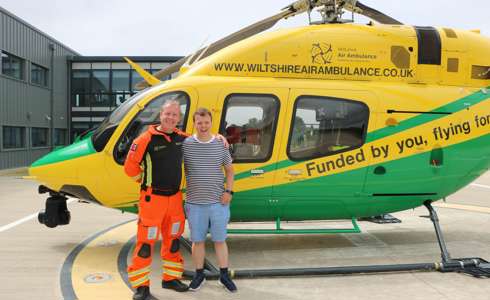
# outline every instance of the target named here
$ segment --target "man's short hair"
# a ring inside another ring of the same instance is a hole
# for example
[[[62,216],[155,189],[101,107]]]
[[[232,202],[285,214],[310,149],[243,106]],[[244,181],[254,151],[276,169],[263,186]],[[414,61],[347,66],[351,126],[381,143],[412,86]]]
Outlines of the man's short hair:
[[[177,105],[179,108],[179,113],[180,111],[180,103],[176,100],[166,100],[162,105],[160,110],[162,111],[167,107],[173,105]]]
[[[210,117],[210,118],[212,122],[212,115],[210,111],[208,109],[201,107],[200,109],[199,107],[193,115],[193,121],[195,121],[196,116],[200,116],[202,117],[206,116],[206,115]]]

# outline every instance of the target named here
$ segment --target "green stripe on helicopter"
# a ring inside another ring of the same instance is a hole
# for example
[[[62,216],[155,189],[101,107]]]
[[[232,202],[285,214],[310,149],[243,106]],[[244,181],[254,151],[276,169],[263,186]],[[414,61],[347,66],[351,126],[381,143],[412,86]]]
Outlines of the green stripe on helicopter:
[[[312,179],[237,193],[234,197],[234,203],[233,220],[253,220],[259,213],[258,209],[264,206],[264,202],[270,199],[281,199],[282,203],[270,203],[270,212],[263,213],[262,217],[269,213],[271,220],[278,216],[285,220],[316,219],[332,219],[337,218],[348,219],[353,217],[378,215],[389,212],[400,211],[419,206],[426,200],[436,200],[446,197],[473,181],[490,167],[490,149],[481,147],[490,143],[490,134],[462,143],[453,145],[444,149],[444,156],[450,157],[451,164],[440,166],[430,166],[430,151],[392,161],[332,175],[318,177]],[[381,165],[386,171],[386,175],[375,175],[374,170]],[[461,152],[466,153],[468,158],[459,157]],[[400,188],[406,187],[406,191]]]
[[[385,127],[369,133],[366,139],[366,143],[372,142],[390,135],[392,135],[400,132],[447,116],[444,114],[430,114],[433,113],[454,113],[475,105],[489,98],[490,96],[487,92],[481,90],[477,92],[435,109],[425,114],[421,114],[400,122],[397,126],[391,127]]]
[[[459,157],[459,153],[465,152],[470,159],[460,158],[461,163],[454,162],[450,165],[434,167],[428,165],[430,154],[427,152],[383,163],[332,175],[319,177],[303,181],[244,191],[236,193],[232,204],[232,221],[249,221],[269,219],[274,220],[278,216],[285,220],[330,219],[348,219],[354,217],[378,215],[388,212],[400,211],[419,206],[427,199],[438,200],[451,194],[473,181],[490,167],[490,149],[481,147],[481,145],[490,144],[490,134],[444,148],[444,156]],[[390,177],[389,181],[379,181],[372,171],[381,164],[386,169]],[[408,196],[390,195],[395,190],[399,195],[399,187],[400,183],[413,189],[406,191]],[[281,198],[282,204],[269,204],[269,210],[262,209],[270,198]],[[122,211],[138,213],[136,205],[116,207]],[[322,186],[323,195],[312,189],[313,186]],[[420,171],[420,166],[426,166],[426,170]],[[372,196],[381,192],[383,196]],[[480,156],[481,160],[473,159]],[[306,200],[304,195],[310,195]],[[466,175],[461,179],[460,174]],[[138,203],[134,200],[132,204]],[[481,164],[486,161],[486,165]],[[328,189],[323,188],[328,185]]]
[[[37,167],[41,166],[60,162],[77,158],[96,153],[96,151],[93,146],[91,138],[86,138],[82,140],[67,146],[56,150],[51,152],[34,162],[30,167]]]

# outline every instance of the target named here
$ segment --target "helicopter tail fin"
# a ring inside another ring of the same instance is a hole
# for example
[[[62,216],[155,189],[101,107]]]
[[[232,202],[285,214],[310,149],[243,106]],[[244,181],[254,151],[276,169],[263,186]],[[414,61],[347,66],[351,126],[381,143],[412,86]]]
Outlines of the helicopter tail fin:
[[[136,70],[140,75],[148,84],[149,86],[153,86],[161,82],[161,81],[145,70],[140,66],[126,57],[123,58],[130,64],[132,68]]]

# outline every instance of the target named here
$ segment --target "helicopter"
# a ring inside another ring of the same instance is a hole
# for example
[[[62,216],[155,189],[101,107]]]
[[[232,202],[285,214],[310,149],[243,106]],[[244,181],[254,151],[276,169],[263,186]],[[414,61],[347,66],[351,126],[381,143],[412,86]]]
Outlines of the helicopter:
[[[158,123],[160,107],[167,100],[179,101],[182,114],[180,129],[191,133],[193,126],[192,114],[199,107],[209,107],[215,120],[213,130],[225,136],[229,142],[235,170],[235,193],[231,207],[231,222],[330,220],[359,218],[380,215],[425,206],[429,209],[441,250],[442,264],[434,267],[447,270],[468,267],[488,272],[489,268],[483,259],[451,259],[447,251],[432,204],[463,188],[490,168],[490,39],[475,31],[405,25],[393,18],[354,0],[299,0],[271,16],[198,50],[152,75],[128,60],[146,81],[137,84],[143,90],[119,106],[99,126],[69,146],[53,151],[32,164],[28,173],[40,183],[39,193],[49,193],[45,211],[39,214],[39,221],[49,227],[68,224],[71,218],[65,202],[68,196],[127,212],[137,213],[139,186],[124,173],[123,164],[133,140],[150,125]],[[318,10],[322,19],[306,26],[262,33],[280,20],[304,13],[310,14]],[[363,15],[373,20],[367,24],[357,24],[342,18],[345,11]],[[160,81],[176,71],[180,74],[174,80]]]

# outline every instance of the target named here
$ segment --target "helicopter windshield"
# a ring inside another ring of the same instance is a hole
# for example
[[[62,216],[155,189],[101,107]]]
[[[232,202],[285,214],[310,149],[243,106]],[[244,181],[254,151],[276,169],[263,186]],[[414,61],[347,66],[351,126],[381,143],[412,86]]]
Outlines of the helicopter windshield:
[[[102,122],[99,127],[95,128],[92,137],[92,141],[95,149],[98,153],[103,149],[111,137],[113,133],[121,121],[132,108],[143,98],[148,95],[148,94],[151,89],[147,89],[140,92],[136,94],[127,100],[118,107],[109,115]]]

